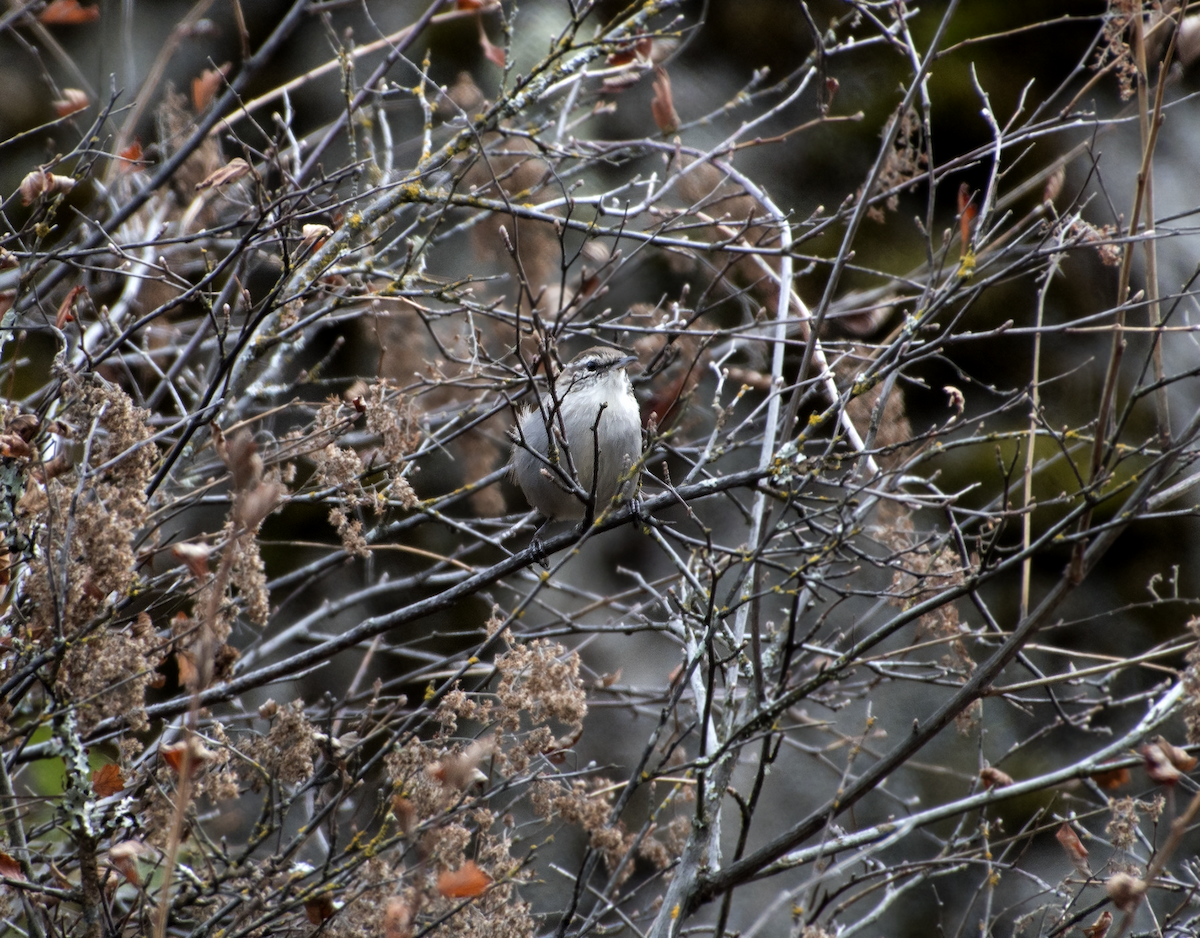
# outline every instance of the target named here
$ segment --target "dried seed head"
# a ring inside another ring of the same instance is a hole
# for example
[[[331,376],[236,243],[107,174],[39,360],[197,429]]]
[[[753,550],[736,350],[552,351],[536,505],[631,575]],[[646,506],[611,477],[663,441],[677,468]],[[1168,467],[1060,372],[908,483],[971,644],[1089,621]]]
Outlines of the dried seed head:
[[[1147,884],[1142,880],[1127,873],[1116,873],[1105,883],[1105,889],[1109,898],[1120,911],[1130,913],[1136,909],[1147,889]]]
[[[23,205],[30,206],[40,195],[51,195],[70,192],[75,186],[76,182],[73,178],[55,174],[39,169],[26,175],[19,186],[19,190]]]

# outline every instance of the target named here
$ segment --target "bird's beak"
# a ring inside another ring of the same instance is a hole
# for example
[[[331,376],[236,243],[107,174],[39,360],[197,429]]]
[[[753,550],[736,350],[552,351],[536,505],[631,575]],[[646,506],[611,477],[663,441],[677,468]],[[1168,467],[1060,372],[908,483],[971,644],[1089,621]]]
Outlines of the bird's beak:
[[[627,368],[633,364],[637,364],[640,360],[634,355],[626,355],[618,361],[614,367]]]

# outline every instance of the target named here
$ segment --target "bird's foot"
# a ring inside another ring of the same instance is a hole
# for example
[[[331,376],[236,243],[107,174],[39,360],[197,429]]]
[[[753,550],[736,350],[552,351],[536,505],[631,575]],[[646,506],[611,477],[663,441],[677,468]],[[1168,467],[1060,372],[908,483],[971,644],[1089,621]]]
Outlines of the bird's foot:
[[[533,553],[533,560],[544,569],[549,570],[548,556],[541,538],[541,534],[552,521],[547,518],[538,527],[534,533],[529,546]]]
[[[549,570],[550,567],[544,546],[538,534],[539,533],[535,533],[531,541],[530,546],[534,553],[532,559],[545,570]]]

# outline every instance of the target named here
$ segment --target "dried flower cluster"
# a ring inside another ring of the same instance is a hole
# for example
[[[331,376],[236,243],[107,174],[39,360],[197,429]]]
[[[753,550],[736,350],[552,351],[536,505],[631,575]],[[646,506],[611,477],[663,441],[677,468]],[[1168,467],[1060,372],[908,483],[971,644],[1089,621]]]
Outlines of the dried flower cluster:
[[[1098,70],[1104,68],[1114,70],[1119,83],[1121,100],[1129,100],[1134,94],[1138,71],[1135,56],[1128,43],[1127,37],[1134,19],[1143,17],[1143,0],[1110,0],[1108,14],[1105,19],[1101,40],[1093,67]]]

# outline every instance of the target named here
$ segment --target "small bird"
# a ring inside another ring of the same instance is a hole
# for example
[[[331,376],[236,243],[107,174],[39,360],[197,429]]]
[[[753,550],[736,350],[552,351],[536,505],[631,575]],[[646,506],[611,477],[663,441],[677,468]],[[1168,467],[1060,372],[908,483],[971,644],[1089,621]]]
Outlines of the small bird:
[[[636,492],[638,480],[632,476],[621,483],[642,452],[641,413],[625,368],[637,361],[636,357],[608,347],[598,346],[586,349],[569,362],[555,380],[552,391],[541,395],[540,405],[519,413],[510,472],[531,505],[550,521],[584,519],[605,508],[616,495]]]

